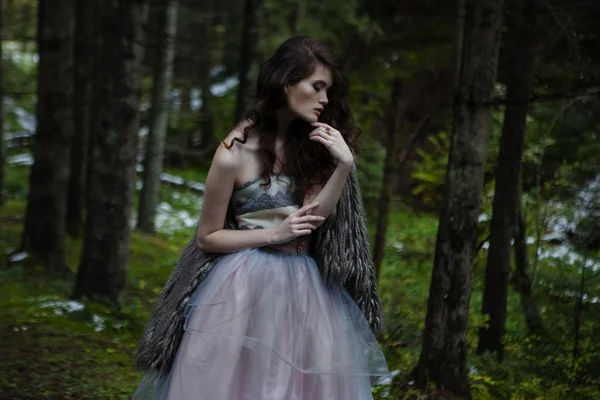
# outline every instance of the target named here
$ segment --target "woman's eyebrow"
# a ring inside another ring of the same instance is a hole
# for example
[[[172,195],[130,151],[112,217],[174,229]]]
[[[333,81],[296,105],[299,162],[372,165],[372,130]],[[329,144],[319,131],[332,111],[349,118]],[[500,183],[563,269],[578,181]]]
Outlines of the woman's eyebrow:
[[[331,86],[328,83],[323,80],[318,79],[318,80],[313,81],[313,84],[322,84],[328,87]]]

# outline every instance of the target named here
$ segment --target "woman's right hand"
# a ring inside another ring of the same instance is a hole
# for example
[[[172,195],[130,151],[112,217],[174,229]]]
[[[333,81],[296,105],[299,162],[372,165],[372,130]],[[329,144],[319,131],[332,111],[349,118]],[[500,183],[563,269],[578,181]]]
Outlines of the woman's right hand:
[[[323,222],[325,218],[321,216],[306,214],[311,210],[318,206],[318,202],[314,202],[301,208],[289,216],[277,226],[273,228],[273,244],[277,244],[286,243],[300,236],[309,235],[316,229],[315,222]]]

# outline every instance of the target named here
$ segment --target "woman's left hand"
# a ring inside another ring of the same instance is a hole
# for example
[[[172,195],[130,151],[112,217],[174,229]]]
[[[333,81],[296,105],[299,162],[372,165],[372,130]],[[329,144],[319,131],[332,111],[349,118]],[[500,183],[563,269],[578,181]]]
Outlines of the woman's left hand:
[[[340,132],[329,125],[319,122],[315,122],[310,124],[316,128],[309,134],[309,138],[324,145],[328,150],[336,161],[350,167],[354,160],[353,155]]]

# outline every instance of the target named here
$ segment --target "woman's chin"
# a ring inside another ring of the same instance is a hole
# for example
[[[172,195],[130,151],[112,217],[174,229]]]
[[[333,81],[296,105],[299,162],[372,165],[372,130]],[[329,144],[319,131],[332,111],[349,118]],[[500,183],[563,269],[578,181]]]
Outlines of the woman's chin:
[[[301,119],[310,124],[311,124],[318,121],[318,116],[314,114],[310,115],[302,116],[300,116]]]

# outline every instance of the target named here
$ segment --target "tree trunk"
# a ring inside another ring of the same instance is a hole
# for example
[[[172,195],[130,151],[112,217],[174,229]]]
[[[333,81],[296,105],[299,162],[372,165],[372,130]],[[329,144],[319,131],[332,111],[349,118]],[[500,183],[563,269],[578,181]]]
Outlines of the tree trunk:
[[[70,170],[67,204],[67,230],[70,235],[77,237],[83,226],[83,219],[89,145],[91,88],[91,83],[93,79],[92,71],[95,53],[95,22],[92,4],[76,2],[75,21],[73,84],[74,89],[73,94],[74,103],[73,108],[73,136],[71,149]]]
[[[401,122],[404,112],[402,104],[402,85],[399,77],[394,77],[390,111],[388,119],[386,155],[384,163],[382,186],[378,204],[378,216],[373,255],[376,276],[379,278],[382,260],[384,256],[386,231],[387,232],[388,219],[393,181],[395,174],[399,139],[401,127]]]
[[[38,38],[38,51],[39,55],[36,117],[37,123],[33,152],[34,160],[29,179],[29,190],[22,241],[22,249],[38,257],[48,271],[53,274],[68,275],[70,271],[66,263],[64,243],[65,237],[67,191],[69,175],[69,147],[73,129],[72,120],[72,93],[73,87],[71,70],[73,61],[74,2],[65,0],[58,0],[51,3],[46,1],[39,1]]]
[[[0,0],[0,206],[4,204],[5,200],[4,195],[4,178],[5,174],[4,170],[6,161],[5,158],[4,129],[4,109],[3,105],[4,101],[4,87],[3,76],[4,72],[3,54],[3,40],[4,36],[3,11],[4,7],[3,0]]]
[[[302,27],[302,22],[305,18],[306,12],[306,0],[297,0],[295,7],[292,7],[291,12],[291,19],[290,30],[293,35],[299,35]]]
[[[241,40],[239,67],[239,82],[237,92],[235,113],[234,116],[234,125],[242,120],[247,110],[251,91],[249,72],[258,54],[258,17],[260,5],[262,0],[245,0],[245,6],[244,19]]]
[[[213,15],[206,22],[202,24],[202,33],[204,45],[201,53],[199,82],[200,82],[202,105],[199,111],[199,125],[200,139],[197,145],[202,150],[214,148],[214,120],[212,108],[212,96],[210,89],[212,83],[211,72],[213,64],[214,40],[214,27],[219,19]],[[217,8],[215,2],[212,8],[213,10]]]
[[[127,282],[127,267],[129,256],[130,228],[131,211],[134,197],[136,149],[139,124],[139,105],[141,90],[141,63],[143,52],[143,42],[142,27],[146,13],[145,0],[120,0],[108,2],[98,2],[99,10],[96,18],[100,18],[102,42],[100,46],[100,57],[106,64],[95,73],[93,102],[95,121],[91,134],[91,152],[89,181],[86,208],[85,237],[73,298],[87,297],[92,300],[112,304],[118,303]]]
[[[458,32],[463,34],[462,51],[458,57],[459,70],[453,109],[454,113],[450,152],[446,180],[446,193],[441,211],[423,341],[419,363],[413,372],[417,384],[423,388],[430,382],[461,397],[470,398],[467,380],[467,344],[466,339],[472,283],[472,267],[477,241],[477,228],[491,119],[491,103],[496,76],[502,17],[502,0],[465,0],[459,15],[466,16]]]
[[[167,124],[167,101],[172,81],[175,50],[175,37],[177,28],[178,0],[167,0],[164,6],[164,12],[161,16],[161,36],[160,40],[158,62],[155,69],[152,101],[151,124],[147,139],[145,156],[144,160],[143,185],[141,192],[137,225],[137,229],[150,234],[155,233],[155,218],[160,186],[160,176],[162,172],[165,147]]]
[[[419,76],[414,76],[400,84],[399,78],[394,79],[394,88],[388,121],[388,134],[386,144],[387,148],[383,171],[382,187],[378,204],[378,217],[373,256],[376,275],[379,279],[382,261],[384,257],[387,231],[388,218],[391,205],[391,197],[394,186],[394,178],[403,168],[424,126],[437,108],[438,99],[431,95],[430,89],[421,83]],[[415,112],[416,108],[420,112]]]
[[[500,362],[503,358],[503,350],[502,339],[505,333],[511,248],[511,241],[515,236],[515,230],[517,226],[517,213],[520,201],[519,196],[520,171],[525,135],[527,111],[531,84],[531,67],[533,55],[535,15],[535,0],[524,0],[515,4],[515,8],[512,12],[508,30],[510,51],[508,64],[509,68],[507,82],[507,103],[505,110],[496,177],[490,233],[490,247],[488,253],[482,309],[482,313],[490,317],[488,326],[482,326],[479,330],[479,342],[476,353],[493,352]]]
[[[210,76],[208,72],[206,77],[202,77],[201,88],[201,93],[202,105],[199,111],[199,123],[200,139],[198,147],[204,150],[212,147],[214,140],[214,122],[211,105],[212,101],[212,95],[210,91]]]
[[[586,266],[587,262],[587,257],[584,257],[581,272],[580,282],[578,294],[576,301],[574,313],[574,339],[572,353],[573,369],[575,370],[576,363],[579,357],[579,351],[580,331],[581,323],[582,307],[585,285],[586,280],[585,279]]]
[[[542,320],[534,297],[533,286],[531,283],[532,279],[529,274],[526,237],[526,226],[525,219],[522,212],[522,207],[519,201],[518,206],[518,223],[516,233],[514,238],[515,246],[514,250],[515,270],[514,285],[520,296],[520,300],[529,334],[541,334],[543,329]]]

